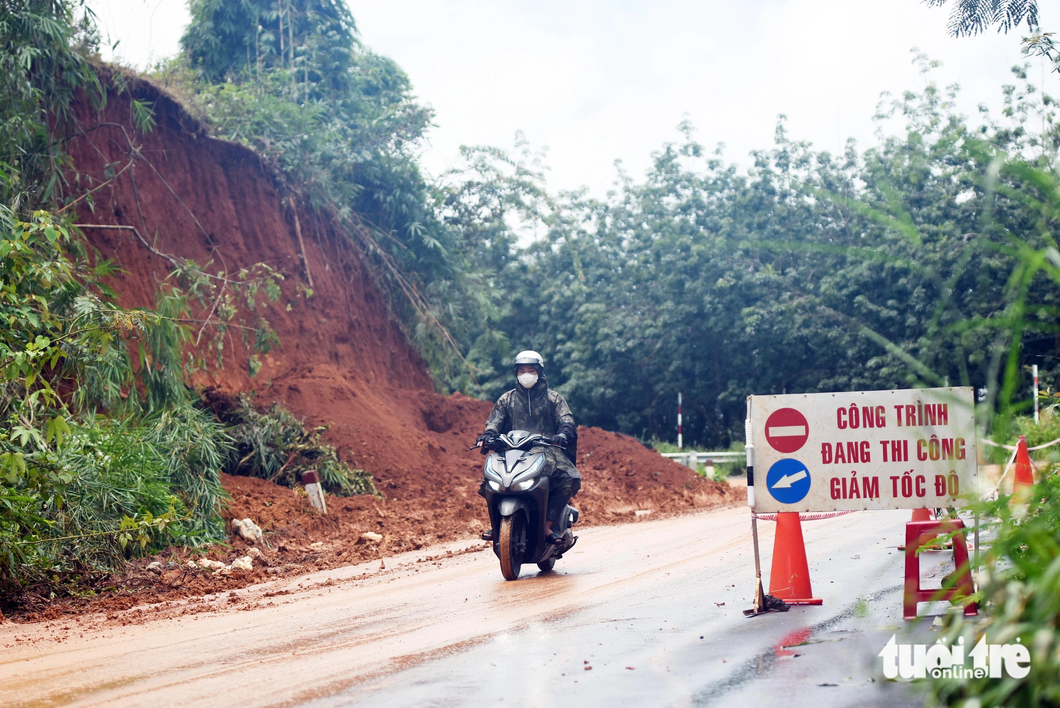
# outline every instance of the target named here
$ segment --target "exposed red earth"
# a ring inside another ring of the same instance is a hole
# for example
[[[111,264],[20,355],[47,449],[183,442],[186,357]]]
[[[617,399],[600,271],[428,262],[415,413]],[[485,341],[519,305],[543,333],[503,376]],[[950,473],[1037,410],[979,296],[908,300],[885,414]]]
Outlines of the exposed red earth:
[[[127,133],[141,156],[134,167],[94,193],[92,206],[84,205],[77,220],[82,224],[134,226],[156,251],[210,265],[209,271],[230,273],[262,261],[285,275],[282,298],[265,312],[281,343],[265,356],[256,378],[248,374],[248,352],[237,335],[226,340],[224,369],[193,373],[192,382],[218,402],[249,391],[262,406],[277,400],[309,424],[329,426],[324,436],[349,462],[370,472],[382,497],[329,497],[327,518],[311,510],[304,492],[245,477],[224,477],[232,499],[228,518],[251,518],[266,531],[262,557],[251,571],[234,571],[226,575],[187,569],[180,555],[136,561],[126,573],[111,580],[116,589],[92,600],[41,601],[21,618],[31,620],[94,609],[126,609],[138,604],[241,587],[272,577],[330,568],[478,535],[488,517],[477,493],[483,457],[466,449],[480,432],[492,404],[459,394],[438,395],[423,362],[410,345],[359,253],[329,226],[303,210],[298,212],[314,294],[308,299],[298,297],[298,285],[307,281],[293,220],[269,167],[253,152],[241,146],[210,138],[180,105],[146,81],[132,82],[131,97],[152,102],[158,127],[144,135],[131,128],[129,96],[111,96],[102,117],[83,105],[79,115],[85,131],[70,147],[77,172],[102,184],[108,163],[119,170],[131,159]],[[578,465],[585,480],[576,501],[585,526],[635,520],[638,509],[659,516],[735,503],[737,494],[731,487],[704,479],[648,449],[632,438],[593,428],[581,428]],[[102,258],[115,259],[125,271],[111,283],[124,306],[150,306],[172,264],[140,243],[131,231],[85,227],[83,232]],[[246,553],[245,541],[233,537],[230,549],[214,549],[210,556],[227,562]],[[360,540],[365,531],[381,535],[380,541]],[[150,560],[161,560],[161,568],[145,570]]]

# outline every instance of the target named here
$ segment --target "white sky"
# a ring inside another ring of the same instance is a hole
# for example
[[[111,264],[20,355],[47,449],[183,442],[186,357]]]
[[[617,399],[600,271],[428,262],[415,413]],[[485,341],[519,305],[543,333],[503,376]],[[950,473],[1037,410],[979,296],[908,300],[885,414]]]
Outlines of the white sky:
[[[863,148],[874,140],[872,119],[881,92],[923,88],[923,80],[912,65],[910,49],[916,46],[945,65],[937,72],[938,83],[962,85],[961,111],[971,116],[980,102],[999,107],[1002,83],[1011,83],[1010,66],[1023,60],[1019,50],[1020,32],[951,40],[945,30],[948,9],[927,8],[920,0],[700,0],[535,0],[348,0],[364,44],[393,59],[409,74],[418,98],[437,112],[422,161],[430,175],[456,163],[459,145],[486,144],[509,148],[521,128],[535,149],[547,146],[551,189],[570,189],[585,185],[601,197],[615,179],[615,158],[638,180],[649,166],[651,152],[680,137],[675,126],[686,116],[698,129],[697,139],[709,146],[724,141],[726,159],[747,167],[749,150],[771,146],[778,113],[787,114],[789,136],[833,151],[852,135]],[[175,53],[188,16],[184,0],[88,0],[110,41],[121,40],[116,52],[104,51],[104,57],[140,67]],[[1055,0],[1039,1],[1043,28],[1058,29]],[[1046,89],[1056,92],[1056,79],[1046,76]]]

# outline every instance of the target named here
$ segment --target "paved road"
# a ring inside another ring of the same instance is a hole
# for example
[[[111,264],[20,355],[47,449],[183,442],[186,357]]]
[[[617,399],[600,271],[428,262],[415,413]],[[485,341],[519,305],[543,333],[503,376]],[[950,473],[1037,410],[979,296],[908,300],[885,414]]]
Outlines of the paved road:
[[[377,562],[337,569],[192,602],[125,613],[125,627],[97,615],[70,622],[0,626],[0,706],[148,706],[543,705],[781,705],[786,706],[923,705],[908,686],[882,681],[876,655],[892,633],[906,631],[900,616],[901,554],[896,550],[909,512],[864,512],[804,524],[814,590],[825,604],[748,619],[740,612],[750,606],[754,586],[748,510],[737,508],[661,520],[581,530],[579,544],[547,575],[528,571],[516,582],[504,582],[492,552],[463,552],[483,544],[452,544],[386,560],[386,571]],[[767,571],[773,523],[760,523]]]

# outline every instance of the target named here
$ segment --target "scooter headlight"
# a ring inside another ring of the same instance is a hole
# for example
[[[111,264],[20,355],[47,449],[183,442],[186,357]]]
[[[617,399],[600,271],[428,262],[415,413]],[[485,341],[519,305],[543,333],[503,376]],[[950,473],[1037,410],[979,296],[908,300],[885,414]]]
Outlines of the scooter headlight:
[[[546,457],[542,454],[537,457],[527,468],[520,471],[515,475],[515,484],[512,485],[512,489],[524,491],[532,486],[536,480],[538,474],[543,467]]]
[[[541,470],[544,465],[545,461],[545,457],[542,453],[535,461],[527,471],[530,474],[535,475]]]
[[[491,479],[487,481],[489,485],[496,493],[502,490],[502,486],[495,481]]]

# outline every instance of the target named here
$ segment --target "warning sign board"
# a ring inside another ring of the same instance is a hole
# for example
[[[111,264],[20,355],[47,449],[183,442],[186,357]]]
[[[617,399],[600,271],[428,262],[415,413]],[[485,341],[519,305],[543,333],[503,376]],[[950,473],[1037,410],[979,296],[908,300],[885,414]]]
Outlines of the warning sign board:
[[[959,506],[973,496],[977,485],[973,390],[969,387],[748,397],[748,411],[753,449],[754,485],[753,508],[757,512],[924,508]]]

